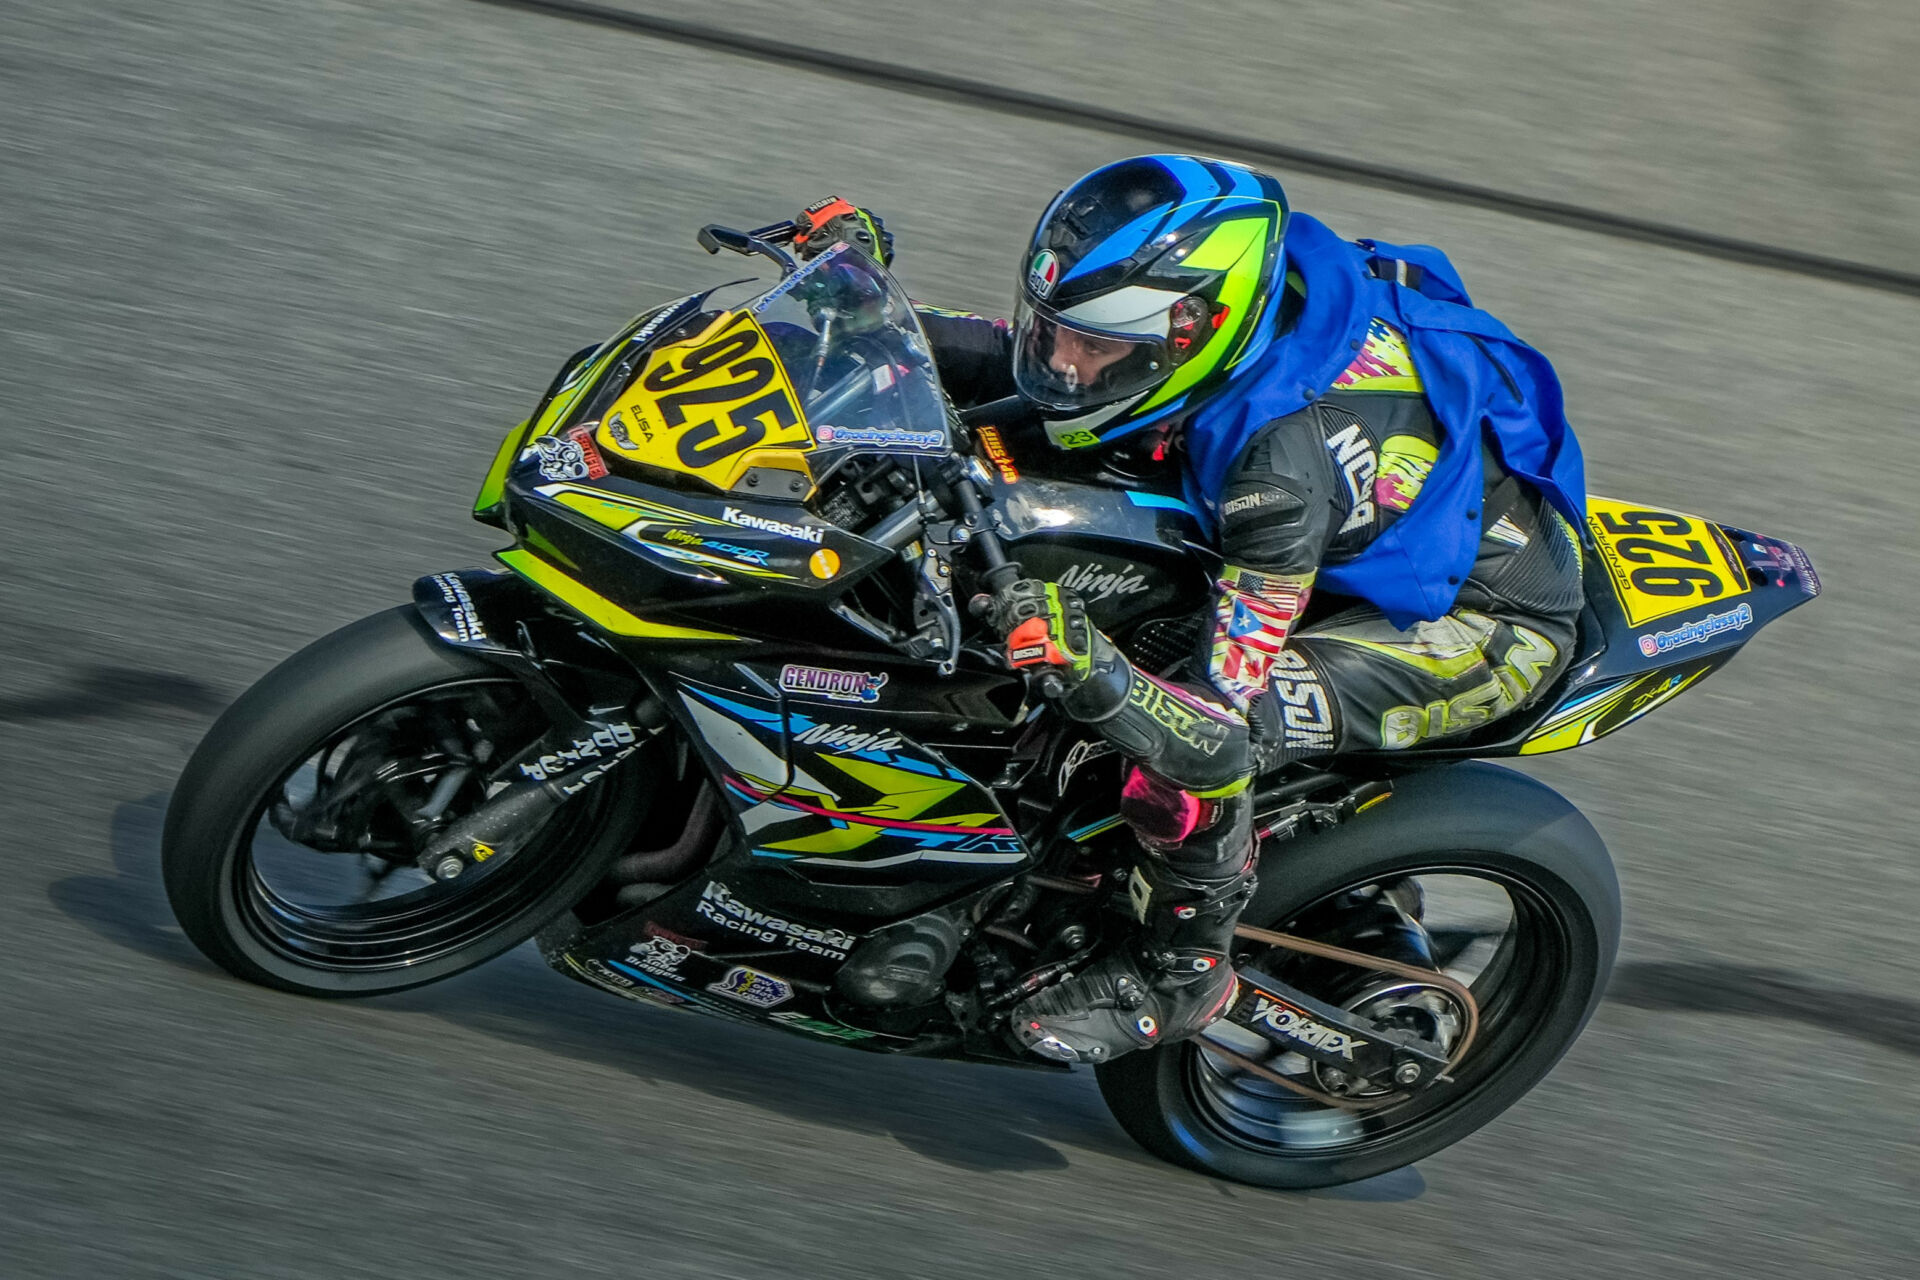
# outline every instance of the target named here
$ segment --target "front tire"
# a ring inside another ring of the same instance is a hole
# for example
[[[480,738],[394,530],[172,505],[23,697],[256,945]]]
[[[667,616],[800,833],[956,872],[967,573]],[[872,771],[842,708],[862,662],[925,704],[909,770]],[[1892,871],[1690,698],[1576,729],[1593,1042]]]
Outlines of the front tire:
[[[493,665],[440,641],[409,606],[358,621],[310,645],[267,674],[222,715],[196,749],[171,797],[163,833],[162,862],[167,895],[183,931],[210,960],[247,981],[306,995],[335,998],[396,992],[454,975],[516,946],[586,894],[602,878],[645,814],[645,789],[634,784],[634,759],[560,808],[523,849],[444,884],[413,867],[407,846],[409,822],[437,800],[450,815],[472,808],[486,798],[485,767],[458,760],[459,739],[487,743],[476,759],[503,763],[550,726],[519,684]],[[307,846],[282,834],[290,807],[320,784],[337,787],[343,758],[365,794],[339,808],[353,818]],[[358,902],[313,902],[363,872],[369,888]],[[356,841],[373,852],[342,851]]]
[[[1510,899],[1510,926],[1496,943],[1485,934],[1476,972],[1447,970],[1470,985],[1483,1014],[1482,1033],[1454,1071],[1458,1084],[1442,1083],[1402,1104],[1347,1110],[1310,1101],[1237,1069],[1196,1039],[1128,1055],[1095,1069],[1104,1098],[1123,1128],[1148,1150],[1179,1165],[1254,1185],[1303,1189],[1357,1181],[1409,1165],[1469,1135],[1525,1095],[1571,1047],[1603,995],[1618,945],[1620,893],[1604,844],[1583,815],[1550,789],[1508,769],[1473,763],[1399,779],[1392,800],[1323,835],[1267,847],[1260,868],[1261,886],[1242,923],[1314,937],[1313,923],[1340,918],[1330,907],[1371,886],[1413,883],[1495,884]],[[1240,938],[1235,961],[1268,970],[1282,955]]]

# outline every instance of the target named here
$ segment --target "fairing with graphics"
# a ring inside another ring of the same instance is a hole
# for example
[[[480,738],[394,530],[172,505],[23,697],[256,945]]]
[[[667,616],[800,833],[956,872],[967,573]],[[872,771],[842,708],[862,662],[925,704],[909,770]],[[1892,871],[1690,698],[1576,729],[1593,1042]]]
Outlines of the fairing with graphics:
[[[1215,562],[1184,499],[1167,491],[1143,488],[1123,488],[1023,472],[1016,483],[997,475],[990,483],[995,529],[1031,575],[1066,585],[1080,595],[1094,624],[1119,638],[1138,621],[1205,608]]]
[[[1587,603],[1580,622],[1580,648],[1565,674],[1533,706],[1461,737],[1423,743],[1400,756],[1442,759],[1544,754],[1587,744],[1645,716],[1720,669],[1763,626],[1818,595],[1821,583],[1805,550],[1786,541],[1667,509],[1591,496],[1587,520],[1584,581]],[[1394,758],[1373,755],[1346,758],[1357,764]]]

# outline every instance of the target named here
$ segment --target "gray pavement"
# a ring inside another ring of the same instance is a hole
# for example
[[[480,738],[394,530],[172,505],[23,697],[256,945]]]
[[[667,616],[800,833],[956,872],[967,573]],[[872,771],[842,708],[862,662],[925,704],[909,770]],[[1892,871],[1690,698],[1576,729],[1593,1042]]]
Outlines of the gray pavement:
[[[1810,546],[1828,594],[1764,633],[1724,675],[1614,739],[1531,767],[1590,813],[1619,860],[1630,918],[1614,993],[1568,1061],[1507,1117],[1415,1169],[1341,1191],[1287,1196],[1206,1181],[1147,1158],[1107,1118],[1090,1080],[880,1060],[598,998],[517,955],[441,986],[370,1004],[316,1004],[247,987],[206,966],[173,928],[157,878],[157,832],[167,789],[216,709],[307,638],[400,599],[416,574],[483,560],[498,538],[463,517],[488,456],[564,355],[652,301],[716,278],[690,237],[698,222],[771,219],[832,188],[871,202],[901,237],[903,279],[925,299],[1004,310],[1017,246],[1047,195],[1086,168],[1137,149],[1130,142],[463,1],[109,0],[89,11],[19,0],[0,10],[0,531],[0,867],[0,1276],[973,1276],[1329,1273],[1478,1277],[1910,1276],[1920,1193],[1920,967],[1911,951],[1920,875],[1910,815],[1920,697],[1907,669],[1920,621],[1910,299],[1725,264],[1317,179],[1288,179],[1297,203],[1347,233],[1445,245],[1482,301],[1557,359],[1597,490],[1742,522]],[[1912,248],[1912,118],[1891,149],[1835,116],[1848,147],[1784,136],[1818,115],[1757,94],[1722,98],[1724,146],[1689,120],[1669,64],[1700,79],[1765,77],[1746,54],[1770,39],[1844,67],[1778,83],[1846,97],[1882,82],[1913,35],[1892,6],[1761,6],[1818,29],[1797,43],[1738,7],[1535,5],[1517,11],[1564,76],[1492,77],[1500,53],[1412,5],[1286,10],[1294,76],[1315,75],[1309,49],[1401,19],[1481,59],[1472,79],[1417,58],[1434,105],[1390,109],[1353,79],[1345,113],[1246,88],[1251,45],[1193,38],[1201,89],[1261,110],[1426,151],[1472,178],[1612,193],[1651,133],[1687,187],[1674,209],[1798,234],[1823,163],[1866,185],[1851,211],[1863,247]],[[1010,75],[1080,26],[1137,39],[1155,8],[1021,6],[1018,32],[992,35],[959,8],[874,23],[873,49]],[[1186,102],[1137,61],[1123,85],[1096,78],[1092,40],[1070,43],[1082,81],[1127,101]],[[796,38],[848,37],[860,5],[785,7]],[[1779,181],[1755,186],[1746,137]]]
[[[1910,70],[1920,56],[1920,14],[1908,0],[1645,0],[1409,3],[1405,0],[1348,0],[1340,4],[1225,0],[1173,7],[1155,0],[995,0],[903,10],[883,0],[736,0],[723,8],[643,0],[589,0],[600,7],[695,22],[914,68],[1006,85],[1179,125],[1198,126],[1721,235],[1889,265],[1920,250],[1920,102]]]

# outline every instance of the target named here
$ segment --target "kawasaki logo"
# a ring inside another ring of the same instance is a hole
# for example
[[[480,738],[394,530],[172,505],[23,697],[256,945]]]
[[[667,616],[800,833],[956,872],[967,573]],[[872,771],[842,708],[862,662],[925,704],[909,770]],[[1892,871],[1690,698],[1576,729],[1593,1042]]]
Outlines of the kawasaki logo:
[[[837,929],[808,927],[752,908],[732,895],[727,886],[719,882],[709,881],[695,907],[696,913],[708,920],[767,943],[783,943],[795,949],[815,953],[834,959],[844,959],[856,940],[851,934]]]
[[[821,529],[759,516],[728,506],[722,512],[722,519],[732,524],[816,544],[822,543],[823,533]]]

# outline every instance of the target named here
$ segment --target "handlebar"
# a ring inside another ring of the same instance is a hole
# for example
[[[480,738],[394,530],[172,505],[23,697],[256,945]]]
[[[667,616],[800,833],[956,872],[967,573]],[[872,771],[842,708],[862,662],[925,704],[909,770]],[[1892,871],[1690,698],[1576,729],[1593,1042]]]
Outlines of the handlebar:
[[[966,409],[957,411],[959,419],[968,426],[997,423],[1012,415],[1031,410],[1031,402],[1016,394]]]
[[[1026,575],[1020,563],[1007,556],[1005,547],[987,519],[978,488],[964,469],[964,455],[954,454],[955,461],[962,464],[951,485],[966,518],[970,545],[975,546],[986,565],[981,584],[994,596],[1000,596]],[[696,242],[711,255],[725,249],[746,256],[763,256],[779,264],[783,278],[799,270],[795,257],[779,246],[791,244],[800,231],[798,225],[790,219],[745,232],[711,223],[699,228]],[[1020,397],[1015,396],[960,412],[959,417],[967,425],[986,422],[1020,406]],[[1035,684],[1046,698],[1056,698],[1066,691],[1065,681],[1054,671],[1046,671],[1033,678]]]
[[[953,487],[971,530],[970,545],[977,547],[988,568],[982,576],[982,583],[993,596],[1000,596],[1025,575],[1020,562],[1009,558],[998,535],[984,517],[984,508],[972,478],[962,472]],[[1051,700],[1063,696],[1067,691],[1066,682],[1055,670],[1045,670],[1032,678],[1043,697]]]
[[[973,480],[963,472],[953,487],[970,529],[970,540],[988,566],[982,582],[997,596],[1025,575],[1020,563],[1008,557],[998,535],[984,517],[984,508]]]

